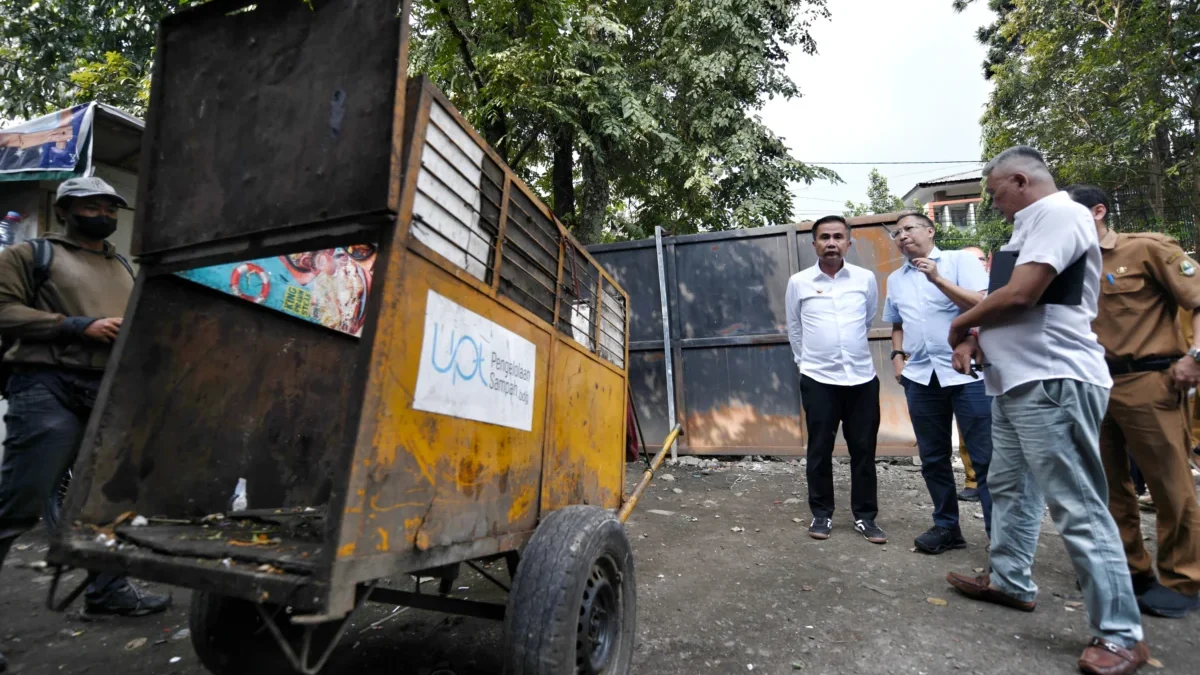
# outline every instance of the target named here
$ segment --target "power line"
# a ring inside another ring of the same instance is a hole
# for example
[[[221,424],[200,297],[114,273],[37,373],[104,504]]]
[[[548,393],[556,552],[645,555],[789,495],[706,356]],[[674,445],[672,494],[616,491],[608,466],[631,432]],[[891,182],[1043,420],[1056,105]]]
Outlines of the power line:
[[[947,160],[945,161],[891,161],[869,162],[853,161],[855,162],[824,162],[804,161],[803,164],[818,165],[907,165],[930,164],[983,164],[984,160]]]

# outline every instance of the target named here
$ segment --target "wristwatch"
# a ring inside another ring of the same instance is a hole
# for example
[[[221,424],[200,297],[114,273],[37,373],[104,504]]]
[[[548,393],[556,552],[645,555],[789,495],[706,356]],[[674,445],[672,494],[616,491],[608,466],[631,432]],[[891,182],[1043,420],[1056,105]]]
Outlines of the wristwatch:
[[[1191,357],[1195,361],[1200,364],[1200,349],[1196,348],[1192,348],[1188,350],[1187,355]]]
[[[901,350],[893,350],[890,355],[889,360],[893,360],[898,355],[903,356],[905,361],[909,358],[909,354]]]

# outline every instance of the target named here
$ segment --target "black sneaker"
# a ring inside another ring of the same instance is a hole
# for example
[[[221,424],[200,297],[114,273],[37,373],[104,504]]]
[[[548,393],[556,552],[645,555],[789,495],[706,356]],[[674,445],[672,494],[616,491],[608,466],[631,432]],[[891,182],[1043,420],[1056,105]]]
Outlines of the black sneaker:
[[[924,553],[931,554],[939,554],[949,550],[966,548],[967,544],[959,528],[947,528],[936,525],[915,539],[914,543],[917,549]]]
[[[85,614],[92,616],[112,615],[137,617],[164,612],[171,604],[171,597],[167,595],[157,595],[149,593],[125,579],[121,579],[112,583],[100,593],[87,596],[85,604]]]
[[[965,488],[957,494],[958,500],[968,502],[979,502],[981,499],[977,488]]]
[[[873,520],[857,519],[855,522],[855,529],[863,535],[869,542],[877,544],[887,544],[887,537],[883,530],[876,526]]]
[[[832,527],[832,522],[831,518],[814,517],[808,530],[809,536],[815,539],[822,540],[828,539],[830,535]]]
[[[1137,598],[1139,607],[1143,613],[1164,618],[1184,618],[1189,612],[1200,610],[1200,595],[1186,595],[1167,588],[1156,582],[1150,589]]]

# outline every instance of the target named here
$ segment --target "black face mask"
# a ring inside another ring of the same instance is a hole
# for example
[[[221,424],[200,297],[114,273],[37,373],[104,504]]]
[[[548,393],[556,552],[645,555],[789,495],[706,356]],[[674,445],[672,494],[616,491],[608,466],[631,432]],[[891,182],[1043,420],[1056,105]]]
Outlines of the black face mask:
[[[117,219],[106,216],[87,217],[71,214],[69,220],[79,234],[90,239],[99,240],[105,239],[117,230]]]

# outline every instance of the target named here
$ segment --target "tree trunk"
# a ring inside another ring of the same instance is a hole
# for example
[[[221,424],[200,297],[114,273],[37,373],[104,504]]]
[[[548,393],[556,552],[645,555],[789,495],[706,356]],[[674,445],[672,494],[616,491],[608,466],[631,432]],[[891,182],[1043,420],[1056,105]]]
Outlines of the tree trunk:
[[[595,150],[589,149],[581,152],[581,163],[583,183],[580,213],[573,231],[577,239],[585,246],[598,242],[601,235],[610,199],[610,175],[603,157],[598,157]]]
[[[575,220],[575,201],[574,172],[575,130],[570,125],[562,124],[555,133],[552,172],[552,202],[555,215],[566,224],[573,224]]]
[[[1166,209],[1166,196],[1165,192],[1166,180],[1166,168],[1170,162],[1170,144],[1166,129],[1160,124],[1151,142],[1150,191],[1150,203],[1155,219],[1160,222],[1164,221]]]

